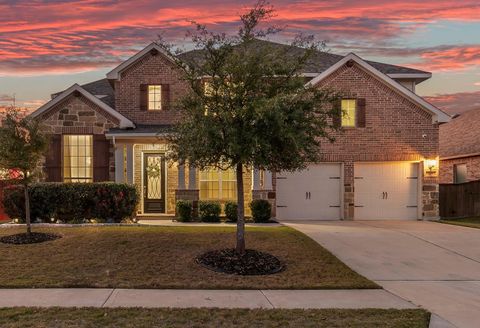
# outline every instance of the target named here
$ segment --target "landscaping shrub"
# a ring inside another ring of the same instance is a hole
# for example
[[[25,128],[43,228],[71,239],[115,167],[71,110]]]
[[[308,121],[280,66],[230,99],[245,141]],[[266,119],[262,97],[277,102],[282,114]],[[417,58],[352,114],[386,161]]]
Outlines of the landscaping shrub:
[[[254,222],[258,223],[267,222],[270,220],[271,216],[271,204],[266,200],[260,199],[256,199],[258,200],[254,200],[250,203],[250,207],[252,214],[252,218]]]
[[[221,205],[219,202],[211,201],[200,201],[199,204],[199,216],[201,221],[204,222],[220,222]]]
[[[232,222],[237,222],[237,209],[238,207],[236,202],[228,201],[225,204],[224,210],[227,221]]]
[[[182,222],[186,222],[191,221],[192,215],[193,205],[191,201],[182,200],[178,200],[176,204],[176,212],[177,220]]]
[[[29,188],[32,220],[39,220],[46,222],[60,220],[66,223],[81,223],[87,220],[95,219],[100,222],[121,222],[123,219],[133,217],[136,211],[138,196],[136,188],[132,185],[111,183],[42,183],[32,184]],[[25,215],[23,186],[11,186],[5,189],[4,201],[5,212],[12,218],[18,218],[20,222],[24,222]]]

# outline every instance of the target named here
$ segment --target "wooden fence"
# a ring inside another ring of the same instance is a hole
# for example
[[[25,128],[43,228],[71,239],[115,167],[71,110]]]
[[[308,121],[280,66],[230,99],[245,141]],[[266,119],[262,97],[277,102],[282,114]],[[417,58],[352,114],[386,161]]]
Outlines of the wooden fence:
[[[439,189],[440,193],[439,203],[440,207],[440,216],[443,218],[456,218],[480,216],[480,180],[459,184],[441,184]]]

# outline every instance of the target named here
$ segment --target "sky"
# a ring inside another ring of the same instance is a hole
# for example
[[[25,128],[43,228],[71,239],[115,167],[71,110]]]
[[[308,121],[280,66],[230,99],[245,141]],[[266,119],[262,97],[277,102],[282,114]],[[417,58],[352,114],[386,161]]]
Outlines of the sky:
[[[179,45],[186,44],[185,32],[192,28],[191,21],[196,21],[215,31],[234,33],[238,27],[240,14],[251,8],[254,2],[227,0],[182,1],[146,0],[125,1],[115,0],[0,0],[0,106],[10,105],[14,96],[17,106],[35,109],[50,99],[50,94],[67,88],[74,83],[80,84],[103,78],[107,72],[161,35],[172,43]],[[340,54],[354,52],[365,59],[407,66],[432,72],[433,78],[417,86],[417,93],[447,112],[456,113],[480,106],[480,0],[419,0],[415,1],[379,0],[333,0],[297,1],[271,0],[277,12],[270,23],[284,27],[283,32],[277,36],[278,40],[289,42],[298,33],[311,34],[318,40],[326,41],[328,51]]]

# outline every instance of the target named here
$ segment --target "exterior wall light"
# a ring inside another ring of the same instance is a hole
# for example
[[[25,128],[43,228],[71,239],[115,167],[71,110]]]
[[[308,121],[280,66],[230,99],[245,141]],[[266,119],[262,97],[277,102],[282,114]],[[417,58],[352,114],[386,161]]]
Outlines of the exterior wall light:
[[[425,159],[424,162],[424,172],[426,176],[431,177],[437,177],[438,175],[439,167],[438,163],[439,163],[438,159]]]

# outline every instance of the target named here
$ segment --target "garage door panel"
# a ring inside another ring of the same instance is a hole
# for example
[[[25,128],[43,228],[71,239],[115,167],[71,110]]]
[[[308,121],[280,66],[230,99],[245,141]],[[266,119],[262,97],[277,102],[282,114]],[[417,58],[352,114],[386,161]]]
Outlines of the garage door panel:
[[[328,164],[311,165],[308,169],[298,172],[289,173],[283,172],[277,175],[277,218],[281,220],[292,220],[297,219],[310,220],[331,220],[340,218],[341,168],[340,164]]]
[[[402,162],[390,163],[355,163],[355,219],[417,219],[418,187],[418,163]]]

